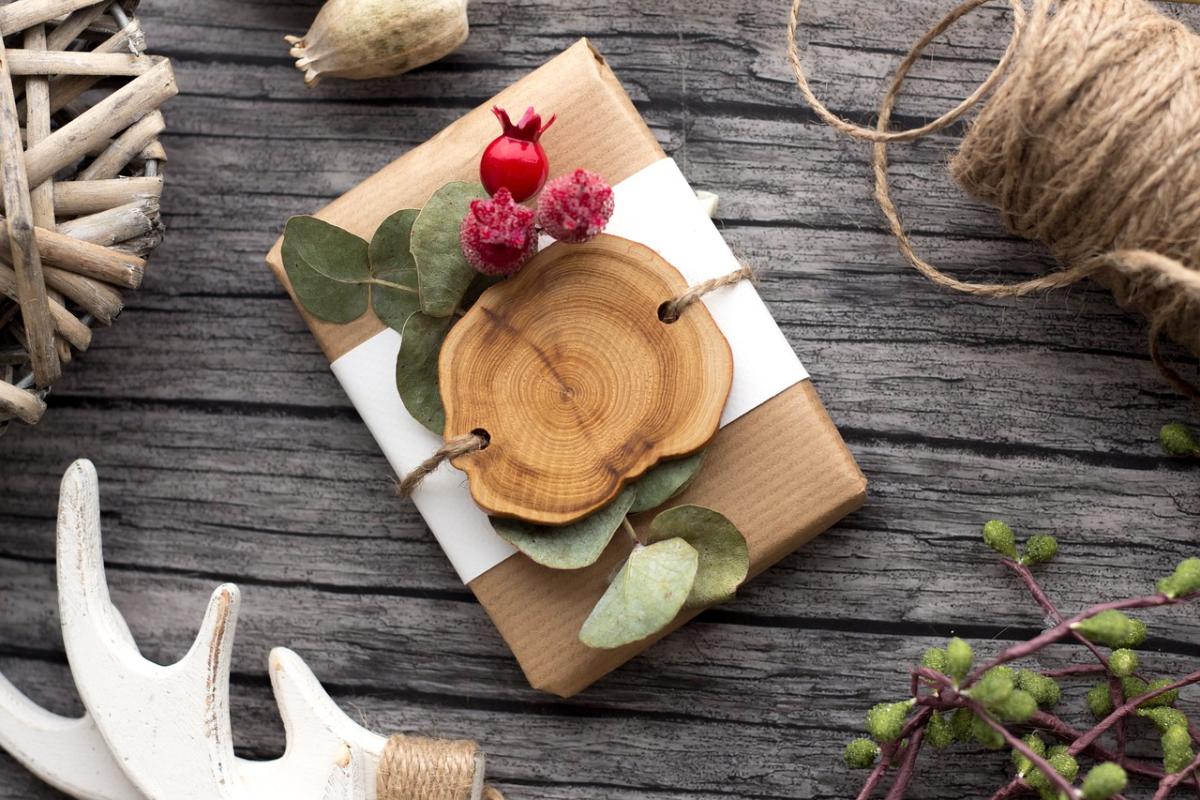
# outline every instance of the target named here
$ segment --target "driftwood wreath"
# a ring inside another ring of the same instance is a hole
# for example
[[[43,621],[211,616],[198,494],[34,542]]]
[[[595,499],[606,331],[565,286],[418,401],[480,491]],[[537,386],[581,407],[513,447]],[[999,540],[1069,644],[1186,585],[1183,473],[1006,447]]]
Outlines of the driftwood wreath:
[[[35,424],[45,411],[44,396],[75,352],[89,348],[93,324],[111,324],[123,307],[121,291],[140,285],[147,256],[161,240],[159,208],[165,153],[156,139],[165,127],[158,107],[178,91],[168,59],[144,55],[145,41],[138,21],[131,16],[137,0],[17,0],[0,7],[0,183],[5,214],[0,231],[0,432],[12,418]]]

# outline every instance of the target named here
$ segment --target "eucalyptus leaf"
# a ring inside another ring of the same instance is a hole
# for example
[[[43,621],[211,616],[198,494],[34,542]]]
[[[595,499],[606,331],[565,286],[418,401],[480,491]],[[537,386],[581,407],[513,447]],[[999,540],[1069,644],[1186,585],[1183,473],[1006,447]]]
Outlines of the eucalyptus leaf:
[[[555,569],[573,570],[589,566],[599,559],[625,518],[634,499],[635,491],[628,487],[611,503],[581,520],[564,526],[540,526],[513,519],[493,517],[490,522],[499,535],[538,564]]]
[[[416,265],[411,250],[411,229],[419,213],[419,209],[404,209],[388,217],[378,228],[369,245],[369,259],[372,276],[371,297],[373,309],[379,320],[401,333],[405,324],[412,315],[421,310]]]
[[[453,323],[453,318],[433,318],[418,312],[411,315],[403,329],[396,370],[397,388],[405,407],[414,418],[434,433],[442,435],[445,425],[445,414],[441,399],[438,378],[438,358],[442,344]]]
[[[294,292],[302,306],[312,315],[327,322],[344,324],[359,318],[367,310],[369,295],[367,283],[370,277],[368,246],[366,241],[338,227],[309,216],[291,218],[286,225],[282,250],[283,263]]]
[[[583,625],[579,637],[585,645],[599,649],[612,649],[641,640],[663,629],[675,619],[688,597],[697,574],[699,559],[697,551],[683,539],[675,538],[642,547],[636,547]]]
[[[698,505],[682,505],[664,511],[655,517],[646,536],[647,542],[659,542],[680,539],[691,545],[699,553],[699,567],[691,592],[685,604],[689,608],[698,608],[718,604],[732,599],[737,589],[746,579],[749,568],[749,554],[745,538],[733,523],[720,513]]]
[[[416,262],[422,311],[430,316],[443,317],[452,315],[477,274],[462,254],[460,242],[460,229],[472,200],[488,198],[488,194],[480,183],[452,182],[443,186],[431,197],[414,222],[411,234],[411,249]]]
[[[688,457],[662,462],[650,470],[636,482],[637,497],[629,513],[636,513],[656,508],[683,491],[699,471],[703,460],[703,451]]]

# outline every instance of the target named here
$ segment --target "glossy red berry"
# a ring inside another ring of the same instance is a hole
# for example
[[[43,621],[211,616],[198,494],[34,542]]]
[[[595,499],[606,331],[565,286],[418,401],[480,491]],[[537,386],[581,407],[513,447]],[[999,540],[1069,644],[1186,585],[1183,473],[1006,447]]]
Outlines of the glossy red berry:
[[[494,107],[493,112],[499,120],[503,130],[502,134],[489,144],[482,156],[480,168],[481,180],[486,190],[493,195],[501,188],[508,189],[515,201],[522,202],[536,194],[544,184],[549,174],[549,162],[545,152],[539,141],[541,136],[554,122],[557,117],[552,117],[543,125],[540,116],[530,106],[518,123],[513,124],[507,112],[499,107]]]
[[[538,241],[533,211],[516,203],[507,188],[500,188],[491,200],[473,200],[460,228],[460,245],[465,258],[477,271],[490,275],[509,275],[518,271],[536,252]]]

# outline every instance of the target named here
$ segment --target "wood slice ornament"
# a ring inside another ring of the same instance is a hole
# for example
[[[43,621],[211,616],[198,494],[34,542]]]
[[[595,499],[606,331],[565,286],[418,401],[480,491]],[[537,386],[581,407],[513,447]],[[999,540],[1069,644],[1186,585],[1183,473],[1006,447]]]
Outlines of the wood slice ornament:
[[[35,424],[46,408],[41,396],[59,376],[75,350],[87,350],[93,323],[110,324],[122,310],[121,290],[136,288],[142,280],[146,257],[162,239],[159,209],[165,153],[157,140],[166,125],[157,108],[178,91],[168,59],[144,55],[145,43],[139,22],[131,16],[137,3],[126,0],[17,0],[0,5],[0,186],[5,215],[0,228],[0,433],[10,418]]]
[[[564,525],[582,518],[611,502],[624,487],[662,460],[688,455],[702,448],[715,433],[732,384],[733,362],[729,345],[707,309],[698,303],[670,323],[659,318],[662,304],[689,288],[686,279],[671,265],[647,246],[604,234],[587,244],[556,244],[539,253],[518,275],[487,290],[448,334],[439,357],[439,385],[446,418],[444,434],[447,441],[478,431],[489,441],[484,449],[455,458],[452,463],[467,473],[473,499],[490,514],[546,525]]]

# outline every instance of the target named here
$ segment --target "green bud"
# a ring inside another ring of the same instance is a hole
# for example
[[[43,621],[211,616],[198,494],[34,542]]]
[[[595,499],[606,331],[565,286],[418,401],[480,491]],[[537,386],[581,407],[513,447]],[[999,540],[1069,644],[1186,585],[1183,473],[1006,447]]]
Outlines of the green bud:
[[[1033,770],[1033,763],[1019,750],[1013,748],[1012,759],[1017,771],[1018,776],[1023,778]],[[1046,757],[1046,745],[1037,733],[1030,733],[1021,739],[1025,745],[1040,757]]]
[[[1132,626],[1132,631],[1128,640],[1121,645],[1122,647],[1129,648],[1139,647],[1144,643],[1147,637],[1147,628],[1144,622],[1135,618],[1131,618]]]
[[[934,712],[929,719],[925,732],[925,741],[935,749],[941,749],[946,747],[954,741],[955,735],[951,725],[940,713]]]
[[[1163,706],[1157,707],[1141,708],[1136,712],[1139,716],[1150,719],[1162,733],[1175,726],[1187,727],[1188,721],[1184,713],[1174,708]]]
[[[1059,685],[1054,679],[1046,677],[1027,669],[1022,669],[1017,675],[1017,687],[1031,694],[1038,705],[1044,708],[1048,708],[1057,704],[1061,697],[1061,689]]]
[[[1044,754],[1047,759],[1060,754],[1069,753],[1068,746],[1061,744],[1056,744],[1056,745],[1049,747],[1046,753]]]
[[[1072,628],[1093,642],[1116,648],[1128,647],[1137,634],[1136,627],[1131,618],[1117,610],[1109,609],[1072,625]]]
[[[1196,757],[1191,745],[1190,735],[1186,727],[1180,726],[1173,726],[1162,735],[1163,762],[1165,771],[1172,774],[1183,771]]]
[[[866,729],[875,739],[881,742],[891,742],[899,738],[905,723],[908,712],[914,701],[905,701],[889,703],[880,703],[871,708],[866,717]]]
[[[947,669],[947,655],[945,649],[941,648],[929,648],[924,651],[921,660],[921,665],[945,674]]]
[[[992,706],[997,716],[1005,723],[1016,724],[1027,722],[1038,711],[1038,704],[1034,696],[1023,690],[1018,689],[1013,691],[1002,701]]]
[[[1159,592],[1171,598],[1179,597],[1200,591],[1200,558],[1193,557],[1182,561],[1176,568],[1172,575],[1158,581],[1156,587]]]
[[[1003,735],[985,722],[981,717],[973,715],[971,733],[974,740],[991,750],[998,750],[1004,747],[1005,743]]]
[[[1026,565],[1033,565],[1049,561],[1058,553],[1058,545],[1056,540],[1053,536],[1037,534],[1032,536],[1026,541],[1021,562]]]
[[[1077,761],[1063,749],[1054,749],[1047,757],[1047,760],[1057,773],[1069,782],[1073,782],[1077,776],[1079,767]],[[1039,769],[1035,769],[1026,777],[1026,781],[1044,797],[1058,797],[1057,791],[1051,783],[1049,778]]]
[[[1149,684],[1143,680],[1135,676],[1128,676],[1120,679],[1123,697],[1127,701],[1135,697],[1145,694],[1148,690]]]
[[[1088,691],[1086,698],[1088,709],[1098,721],[1110,715],[1114,709],[1108,683],[1104,682],[1096,685]]]
[[[1112,672],[1119,677],[1127,677],[1136,671],[1139,665],[1139,658],[1135,652],[1127,648],[1120,648],[1112,652],[1109,661],[1109,665]]]
[[[970,671],[973,660],[973,652],[971,646],[960,638],[954,637],[947,643],[946,652],[946,674],[958,683],[964,680]]]
[[[983,527],[983,537],[986,544],[1000,554],[1014,560],[1018,558],[1015,536],[1011,528],[1005,523],[999,520],[990,520]]]
[[[1143,708],[1164,707],[1173,706],[1178,699],[1180,691],[1176,688],[1158,695],[1158,696],[1139,704],[1139,708]],[[1145,692],[1157,690],[1175,682],[1169,678],[1160,678],[1150,682],[1146,687]]]
[[[1172,423],[1163,426],[1160,431],[1160,442],[1164,451],[1169,455],[1181,457],[1200,455],[1200,445],[1195,440],[1187,427],[1179,423]]]
[[[955,740],[964,743],[969,742],[973,740],[973,727],[975,718],[975,714],[966,708],[958,708],[951,716],[949,724]]]
[[[880,753],[880,749],[876,742],[866,738],[858,738],[848,743],[843,753],[843,759],[847,767],[854,769],[867,769],[874,765]]]
[[[1075,758],[1065,751],[1048,756],[1047,760],[1063,778],[1072,783],[1076,780],[1079,770],[1079,765]]]
[[[1085,778],[1081,788],[1085,800],[1109,800],[1112,796],[1121,792],[1127,787],[1128,779],[1125,770],[1117,764],[1112,762],[1105,762],[1092,769]]]
[[[1014,691],[1014,673],[1012,669],[1004,666],[1000,666],[991,669],[984,673],[975,685],[964,693],[988,707],[993,706],[1004,701]]]

